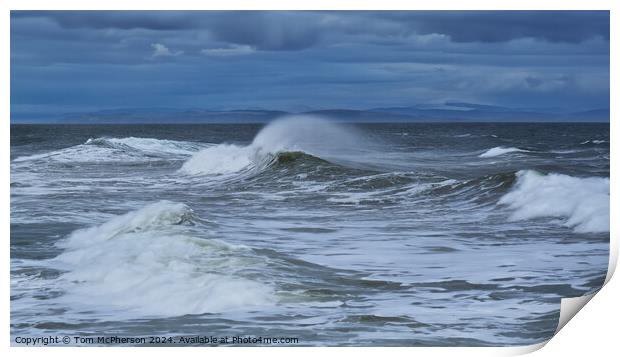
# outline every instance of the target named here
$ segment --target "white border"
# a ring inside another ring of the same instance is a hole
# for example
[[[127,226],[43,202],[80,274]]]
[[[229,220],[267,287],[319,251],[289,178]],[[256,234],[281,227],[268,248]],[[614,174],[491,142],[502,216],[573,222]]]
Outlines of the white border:
[[[3,318],[2,341],[6,353],[17,356],[41,353],[52,356],[81,355],[85,353],[104,356],[118,353],[135,355],[181,353],[189,355],[202,356],[206,354],[231,355],[246,353],[274,356],[329,354],[380,354],[408,355],[415,354],[439,356],[451,355],[478,356],[515,355],[530,352],[546,345],[502,348],[308,348],[285,347],[271,348],[174,348],[170,349],[148,348],[10,348],[9,304],[10,292],[9,272],[10,268],[9,248],[10,226],[10,148],[9,144],[10,114],[9,80],[10,76],[10,10],[74,9],[95,10],[141,10],[145,9],[168,10],[186,10],[195,9],[228,10],[240,9],[297,10],[321,9],[336,10],[439,10],[443,9],[462,10],[548,10],[552,9],[575,10],[611,10],[611,98],[618,98],[620,81],[617,69],[620,60],[619,51],[620,2],[612,0],[504,0],[500,1],[480,0],[460,1],[456,0],[410,1],[385,0],[379,1],[349,1],[307,0],[291,2],[272,0],[250,3],[242,0],[210,1],[187,0],[159,1],[98,0],[94,1],[60,0],[53,1],[37,0],[3,0],[0,5],[2,9],[0,35],[3,53],[0,80],[1,90],[0,107],[3,114],[0,134],[4,146],[0,166],[3,171],[1,197],[2,205],[4,249],[0,251],[0,261],[4,262],[2,278],[4,288],[1,313]],[[617,303],[620,299],[620,284],[616,279],[609,282],[573,320],[537,354],[544,356],[577,355],[599,351],[604,352],[617,350],[618,307]],[[618,143],[613,139],[611,145],[611,217],[620,217],[617,185],[617,161]],[[618,255],[618,230],[620,221],[611,221],[611,252],[609,279],[615,269]],[[611,119],[611,137],[616,138],[619,134],[618,121]],[[615,119],[619,113],[617,101],[611,101],[611,117]]]

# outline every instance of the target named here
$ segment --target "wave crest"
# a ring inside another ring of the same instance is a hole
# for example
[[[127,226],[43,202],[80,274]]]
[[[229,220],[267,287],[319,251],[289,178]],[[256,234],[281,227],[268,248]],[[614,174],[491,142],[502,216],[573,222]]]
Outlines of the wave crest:
[[[172,157],[186,157],[191,155],[205,146],[205,144],[191,142],[149,138],[128,137],[126,138],[111,138],[102,137],[98,138],[90,138],[82,144],[73,146],[66,148],[45,153],[19,157],[12,161],[16,162],[47,161],[64,163],[79,162],[121,162],[126,161],[130,162],[161,159],[159,158],[168,159]]]
[[[244,146],[221,144],[206,148],[195,154],[181,167],[180,171],[187,174],[196,175],[220,175],[254,171],[258,172],[276,162],[292,159],[295,153],[307,155],[326,160],[350,153],[359,152],[364,140],[362,136],[354,132],[352,128],[346,128],[323,119],[309,116],[296,116],[277,120],[269,124],[258,133],[251,144]]]
[[[203,144],[191,142],[161,139],[149,138],[128,137],[124,138],[89,138],[83,145],[94,145],[119,149],[140,151],[145,153],[167,155],[175,154],[180,155],[191,155],[204,146]]]
[[[502,155],[509,153],[518,152],[530,152],[527,150],[521,149],[514,147],[504,147],[498,146],[500,147],[494,147],[479,155],[478,156],[478,157],[483,158],[487,158],[494,157]]]
[[[101,225],[76,231],[60,244],[66,250],[52,261],[54,267],[66,271],[59,279],[59,284],[66,293],[59,298],[77,308],[123,311],[121,315],[152,316],[177,316],[191,314],[213,313],[231,310],[245,309],[273,302],[272,290],[268,285],[252,280],[237,273],[259,263],[259,258],[253,255],[252,250],[232,246],[218,240],[201,238],[186,224],[194,219],[192,210],[184,204],[165,201],[161,201],[112,219]]]
[[[101,225],[79,230],[70,235],[67,239],[60,244],[66,247],[79,247],[96,243],[97,242],[111,239],[117,236],[128,233],[134,233],[153,230],[167,226],[187,223],[191,223],[193,219],[193,212],[187,205],[180,203],[175,203],[163,200],[156,203],[150,204],[136,211],[134,211],[115,217]]]
[[[564,224],[579,233],[592,233],[609,232],[610,225],[609,178],[597,177],[579,178],[561,174],[550,173],[545,175],[533,170],[523,170],[516,173],[517,182],[511,191],[500,198],[499,203],[506,205],[514,211],[510,218],[512,220],[522,220],[540,217],[563,217],[567,218]]]

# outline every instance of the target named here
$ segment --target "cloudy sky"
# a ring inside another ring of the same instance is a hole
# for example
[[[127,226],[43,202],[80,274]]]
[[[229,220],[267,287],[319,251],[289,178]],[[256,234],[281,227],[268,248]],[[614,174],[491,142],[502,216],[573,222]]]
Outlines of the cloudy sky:
[[[12,11],[11,16],[11,117],[40,117],[50,113],[78,112],[117,108],[155,107],[220,109],[259,108],[299,111],[310,109],[345,108],[358,109],[461,101],[515,107],[554,107],[572,110],[609,107],[609,12],[500,12],[496,11],[434,12],[422,11],[332,12],[243,11],[239,12],[192,11],[188,12],[152,11]]]

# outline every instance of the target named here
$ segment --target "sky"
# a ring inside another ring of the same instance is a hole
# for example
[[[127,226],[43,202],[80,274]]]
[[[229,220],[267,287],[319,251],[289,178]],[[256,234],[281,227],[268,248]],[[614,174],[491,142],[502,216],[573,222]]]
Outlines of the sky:
[[[557,108],[574,111],[609,107],[609,11],[229,11],[11,11],[11,118],[32,118],[61,113],[85,112],[121,108],[195,108],[221,110],[253,108],[295,111],[318,109],[360,109],[422,105],[440,105],[448,100],[520,108]]]

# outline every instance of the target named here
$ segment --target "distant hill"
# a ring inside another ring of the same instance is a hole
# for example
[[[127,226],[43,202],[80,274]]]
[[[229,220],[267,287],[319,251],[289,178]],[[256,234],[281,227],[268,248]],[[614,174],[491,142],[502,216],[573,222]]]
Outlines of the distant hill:
[[[256,109],[221,110],[157,108],[139,108],[104,110],[85,113],[75,113],[51,116],[47,119],[29,120],[12,117],[12,122],[87,124],[106,124],[211,123],[264,123],[288,115],[313,115],[327,117],[333,120],[347,122],[609,122],[610,114],[609,108],[567,113],[556,109],[543,108],[539,110],[530,108],[524,109],[458,102],[447,102],[442,106],[422,105],[403,107],[388,107],[363,110],[341,109],[313,110],[300,113],[292,113],[284,111]]]
[[[582,121],[593,122],[608,122],[610,117],[610,112],[608,108],[587,111],[568,113],[557,111],[535,111],[531,109],[516,109],[493,106],[478,105],[463,103],[446,103],[461,109],[431,109],[415,107],[404,107],[382,108],[370,109],[371,112],[397,114],[417,119],[421,121],[437,122],[446,121],[487,122],[578,122]]]
[[[160,123],[238,123],[242,122],[255,123],[259,123],[266,122],[278,117],[283,116],[289,113],[281,111],[257,110],[242,110],[220,111],[198,110],[138,110],[132,109],[130,110],[109,110],[90,113],[83,113],[67,115],[60,121],[63,123],[73,123],[112,124],[151,123],[155,124]]]

